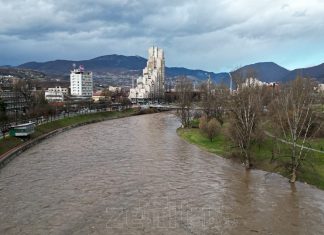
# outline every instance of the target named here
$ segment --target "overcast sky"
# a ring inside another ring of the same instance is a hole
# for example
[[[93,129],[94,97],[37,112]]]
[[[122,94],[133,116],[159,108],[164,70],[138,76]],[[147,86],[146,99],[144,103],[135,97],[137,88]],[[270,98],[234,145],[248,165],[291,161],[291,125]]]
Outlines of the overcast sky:
[[[109,54],[138,55],[147,58],[147,48],[154,44],[164,49],[167,66],[178,66],[203,69],[214,72],[229,71],[241,65],[264,61],[273,61],[289,69],[316,65],[324,62],[324,0],[318,0],[77,0],[0,0],[0,65],[15,65],[30,61],[44,61],[56,59],[69,59],[76,60],[89,59],[99,56]]]

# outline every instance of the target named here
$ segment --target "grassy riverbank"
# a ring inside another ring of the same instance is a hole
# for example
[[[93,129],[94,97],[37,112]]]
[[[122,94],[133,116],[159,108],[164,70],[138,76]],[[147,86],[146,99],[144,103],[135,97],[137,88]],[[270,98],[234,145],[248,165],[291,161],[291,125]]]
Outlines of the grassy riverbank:
[[[286,167],[288,162],[291,158],[287,157],[288,151],[288,145],[275,140],[270,137],[266,137],[260,144],[255,144],[252,150],[252,158],[253,168],[261,169],[266,171],[278,173],[286,177],[289,177],[288,171]],[[225,136],[225,128],[222,128],[221,132],[212,142],[197,128],[185,129],[179,128],[177,131],[178,135],[189,143],[194,144],[207,151],[223,157],[235,159],[239,161],[241,160],[235,152],[236,150],[229,139]],[[298,176],[298,180],[310,184],[314,185],[324,190],[324,154],[320,153],[312,152],[308,159],[302,167]],[[318,139],[313,141],[315,146],[319,149],[319,145],[323,144],[323,139]]]
[[[73,125],[79,125],[77,124],[96,122],[112,119],[125,117],[134,115],[138,114],[138,109],[129,109],[124,111],[119,111],[103,112],[86,114],[72,117],[66,117],[66,118],[47,123],[40,125],[35,128],[35,133],[32,134],[31,139],[33,139],[42,135],[61,128]],[[10,150],[24,143],[21,139],[13,137],[8,137],[0,140],[0,156]]]

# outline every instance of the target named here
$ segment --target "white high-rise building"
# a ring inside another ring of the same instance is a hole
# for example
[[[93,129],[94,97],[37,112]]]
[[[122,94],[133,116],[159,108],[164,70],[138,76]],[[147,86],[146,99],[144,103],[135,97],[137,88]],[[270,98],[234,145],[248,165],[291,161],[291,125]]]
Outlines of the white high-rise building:
[[[150,99],[153,100],[157,100],[163,98],[165,90],[164,89],[165,67],[165,61],[163,49],[158,48],[153,46],[154,47],[149,48],[148,53],[148,57],[147,66],[143,70],[143,75],[137,79],[135,88],[130,89],[129,99],[134,102],[142,102],[146,101]]]
[[[92,97],[93,93],[93,83],[92,72],[86,72],[82,66],[81,66],[77,69],[75,69],[71,71],[70,77],[70,81],[71,95],[73,96]]]

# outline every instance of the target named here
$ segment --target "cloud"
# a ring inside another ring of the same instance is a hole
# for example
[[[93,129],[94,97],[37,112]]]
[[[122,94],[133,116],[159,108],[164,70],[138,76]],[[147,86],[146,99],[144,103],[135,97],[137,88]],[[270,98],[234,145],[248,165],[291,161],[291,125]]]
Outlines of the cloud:
[[[85,59],[111,53],[146,56],[146,49],[153,44],[164,47],[168,66],[182,66],[212,70],[229,70],[236,66],[261,61],[273,61],[289,67],[296,66],[303,66],[303,63],[319,63],[324,62],[323,52],[324,26],[324,3],[320,0],[297,1],[289,0],[265,1],[251,0],[232,1],[226,0],[175,0],[171,1],[157,0],[81,0],[77,1],[53,0],[0,0],[0,64],[17,64],[32,60],[41,61],[53,59]]]

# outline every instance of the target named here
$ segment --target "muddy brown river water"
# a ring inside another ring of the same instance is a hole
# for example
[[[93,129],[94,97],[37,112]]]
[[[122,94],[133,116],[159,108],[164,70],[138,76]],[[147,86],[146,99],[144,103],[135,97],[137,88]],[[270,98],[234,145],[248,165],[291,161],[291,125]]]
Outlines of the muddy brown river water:
[[[51,138],[28,150],[16,158],[0,171],[0,234],[324,234],[324,191],[298,182],[293,188],[284,177],[257,170],[246,172],[241,165],[205,152],[179,138],[176,133],[179,123],[172,113],[163,113],[118,119],[80,127]]]

